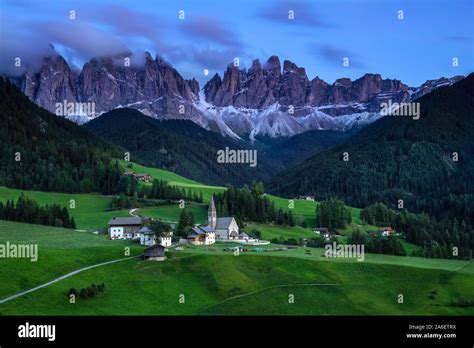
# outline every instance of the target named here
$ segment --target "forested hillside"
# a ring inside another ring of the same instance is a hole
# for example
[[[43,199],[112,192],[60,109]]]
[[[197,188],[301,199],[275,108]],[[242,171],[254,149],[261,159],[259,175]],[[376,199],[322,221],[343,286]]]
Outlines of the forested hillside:
[[[258,150],[261,157],[272,164],[275,169],[274,174],[275,175],[291,166],[299,164],[310,157],[320,152],[334,147],[344,142],[360,130],[358,129],[352,129],[347,131],[325,130],[312,130],[289,137],[283,137],[273,138],[266,136],[257,136],[253,144]]]
[[[183,120],[173,120],[161,121],[144,115],[137,110],[124,108],[111,111],[83,126],[100,137],[125,148],[138,158],[141,164],[169,170],[192,179],[209,184],[225,184],[230,183],[238,185],[249,182],[255,179],[269,179],[272,171],[273,166],[262,158],[257,157],[257,167],[251,167],[247,164],[229,164],[217,162],[217,151],[229,146],[229,149],[252,149],[251,145],[245,142],[238,142],[206,130],[200,127],[191,121]]]
[[[119,168],[112,158],[123,158],[123,151],[114,145],[108,144],[72,122],[56,116],[32,103],[13,83],[0,77],[0,186],[6,186],[20,189],[65,192],[100,192],[108,194],[116,192],[121,173]]]
[[[450,87],[441,88],[419,99],[421,106],[421,116],[419,120],[415,120],[410,117],[387,116],[366,127],[345,143],[327,151],[322,152],[310,158],[300,165],[291,168],[274,178],[268,186],[271,192],[290,197],[299,194],[314,195],[319,199],[341,196],[347,204],[363,207],[376,202],[383,202],[394,208],[398,208],[399,200],[403,200],[403,207],[413,212],[425,212],[438,220],[449,220],[452,224],[463,225],[465,230],[470,230],[474,224],[474,74],[471,75]],[[344,162],[344,152],[349,157]]]

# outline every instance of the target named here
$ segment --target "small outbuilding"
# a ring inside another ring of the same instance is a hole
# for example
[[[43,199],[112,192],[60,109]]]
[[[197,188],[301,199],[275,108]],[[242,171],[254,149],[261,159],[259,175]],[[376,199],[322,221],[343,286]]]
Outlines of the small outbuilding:
[[[165,252],[165,247],[159,244],[155,244],[155,245],[149,247],[145,249],[143,257],[144,260],[157,261],[163,261],[166,259]]]

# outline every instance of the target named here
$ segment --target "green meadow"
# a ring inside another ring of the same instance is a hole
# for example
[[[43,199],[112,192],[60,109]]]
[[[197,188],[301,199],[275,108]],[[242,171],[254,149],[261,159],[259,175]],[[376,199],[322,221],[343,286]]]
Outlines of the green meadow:
[[[228,244],[218,243],[210,247],[187,246],[183,251],[171,251],[164,263],[132,259],[87,270],[38,290],[0,305],[0,315],[211,315],[402,315],[473,315],[474,308],[451,307],[451,300],[471,298],[474,291],[474,265],[470,262],[367,254],[363,263],[352,259],[331,259],[323,257],[323,250],[301,247],[285,251],[263,252],[243,252],[236,256],[223,248]],[[106,240],[106,236],[58,228],[0,221],[0,243],[38,243],[39,257],[37,263],[24,259],[1,259],[0,278],[9,280],[0,283],[0,299],[45,283],[76,269],[106,261],[124,258],[124,248],[130,248],[131,255],[139,255],[144,248],[131,242]],[[106,291],[94,299],[77,299],[75,304],[70,304],[67,294],[69,288],[84,288],[93,283],[106,283]],[[397,301],[399,293],[405,298],[402,304]],[[180,295],[184,295],[185,303],[179,303]],[[294,302],[288,302],[291,294]],[[271,245],[262,248],[275,247]]]
[[[219,192],[223,192],[225,188],[221,186],[213,186],[205,185],[181,176],[172,172],[156,168],[146,167],[132,162],[120,161],[120,165],[126,170],[133,171],[137,173],[147,173],[151,175],[154,179],[159,179],[167,181],[170,185],[177,186],[182,188],[189,189],[193,192],[202,193],[204,202],[209,202],[212,195]],[[132,165],[132,168],[127,166]]]
[[[274,225],[269,225],[253,223],[246,224],[245,230],[250,231],[253,229],[260,231],[262,235],[262,239],[266,240],[270,240],[274,238],[282,237],[285,239],[295,238],[295,239],[316,237],[317,235],[310,230],[299,226],[289,227]]]
[[[246,257],[250,255],[257,254],[260,256],[266,256],[302,259],[325,262],[350,263],[356,262],[393,265],[431,269],[437,269],[457,272],[474,275],[474,264],[468,261],[464,261],[440,259],[433,259],[417,257],[399,256],[365,253],[364,260],[359,262],[354,258],[328,258],[324,257],[325,250],[322,248],[298,247],[284,251],[263,251],[259,252],[253,251],[255,248],[266,249],[288,247],[271,243],[270,245],[256,246],[243,246],[249,251],[240,253],[239,256]],[[227,247],[239,245],[234,243],[223,243],[219,242],[209,247],[188,245],[180,253],[184,254],[188,253],[195,254],[224,255],[231,255],[232,251],[223,250]]]
[[[143,250],[141,246],[125,241],[108,241],[105,235],[97,235],[87,232],[80,232],[69,229],[4,221],[0,220],[0,243],[33,244],[38,245],[38,258],[37,262],[31,262],[30,259],[0,258],[0,298],[7,297],[21,291],[29,289],[82,267],[125,257],[125,247],[130,248],[130,255],[139,255]]]
[[[77,229],[92,229],[105,228],[110,218],[114,216],[121,217],[129,216],[128,210],[105,211],[110,205],[111,198],[97,194],[70,194],[50,192],[28,191],[24,191],[2,187],[0,187],[0,201],[4,202],[9,199],[16,201],[18,197],[22,194],[35,200],[41,205],[51,204],[55,203],[68,207],[70,214],[75,218]],[[70,200],[74,200],[75,208],[70,209]]]
[[[456,315],[473,315],[473,308],[460,308],[451,306],[451,300],[472,296],[474,288],[474,274],[471,263],[457,261],[412,259],[407,257],[388,257],[381,255],[373,255],[365,261],[324,259],[320,249],[312,249],[309,256],[303,248],[282,252],[242,253],[238,256],[222,250],[225,245],[217,244],[210,249],[206,247],[191,247],[179,252],[173,250],[165,262],[156,262],[132,259],[91,269],[0,305],[0,315],[270,315],[396,315],[427,315],[431,314]],[[39,243],[39,262],[15,259],[1,260],[0,277],[9,281],[1,283],[0,299],[46,282],[80,267],[122,257],[124,247],[131,246],[133,255],[140,253],[141,248],[122,241],[107,241],[104,236],[55,228],[1,222],[0,227],[0,243],[8,240],[20,243]],[[77,299],[72,305],[67,296],[69,288],[83,289],[93,283],[105,283],[105,292],[94,299]],[[405,297],[402,305],[397,301],[399,293]],[[289,300],[290,296],[295,300],[292,304]]]

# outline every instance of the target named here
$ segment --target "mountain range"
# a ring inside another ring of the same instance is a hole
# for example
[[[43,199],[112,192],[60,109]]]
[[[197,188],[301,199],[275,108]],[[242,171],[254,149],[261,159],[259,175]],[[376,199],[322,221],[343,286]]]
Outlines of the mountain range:
[[[96,115],[73,113],[66,116],[80,125],[111,110],[123,107],[136,109],[148,116],[159,119],[188,119],[206,129],[237,139],[247,138],[254,139],[258,136],[290,136],[312,130],[345,130],[366,125],[380,118],[380,104],[389,100],[400,103],[416,99],[441,86],[450,85],[464,77],[460,76],[430,80],[418,87],[410,87],[397,80],[382,78],[380,74],[367,74],[353,81],[347,78],[338,79],[331,85],[317,77],[310,81],[304,69],[286,59],[282,65],[278,56],[272,56],[264,64],[255,59],[248,70],[230,63],[222,78],[217,73],[201,88],[195,79],[186,80],[167,62],[158,56],[154,58],[147,52],[143,57],[122,55],[94,58],[87,62],[80,71],[71,68],[63,57],[55,53],[44,58],[41,68],[37,71],[29,70],[15,80],[25,95],[38,105],[54,113],[56,104],[65,100],[70,103],[94,103]]]

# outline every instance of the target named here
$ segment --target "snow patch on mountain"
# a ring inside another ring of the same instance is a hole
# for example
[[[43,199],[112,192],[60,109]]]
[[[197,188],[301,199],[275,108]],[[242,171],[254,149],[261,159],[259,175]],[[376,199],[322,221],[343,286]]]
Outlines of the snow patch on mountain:
[[[254,140],[257,135],[267,135],[271,137],[286,136],[292,136],[307,131],[315,129],[323,130],[327,129],[338,130],[345,130],[370,123],[381,117],[380,113],[363,111],[364,109],[362,105],[351,105],[352,108],[360,110],[360,112],[338,116],[331,116],[323,111],[337,107],[347,107],[347,105],[328,105],[320,107],[303,107],[298,110],[306,115],[300,116],[289,114],[288,111],[282,111],[283,107],[277,102],[261,110],[245,108],[240,108],[233,106],[218,107],[206,101],[201,92],[200,100],[195,103],[196,108],[201,111],[209,123],[214,122],[218,127],[222,135],[230,136],[236,139],[242,139],[238,134],[249,134],[249,139]]]
[[[203,127],[209,129],[209,123],[211,122],[216,124],[220,131],[222,135],[231,137],[238,140],[241,140],[241,137],[234,132],[226,123],[222,118],[221,112],[213,105],[205,101],[205,98],[203,90],[201,90],[199,99],[194,101],[194,105],[198,111],[200,111],[204,117],[207,121],[207,124],[199,124]]]

